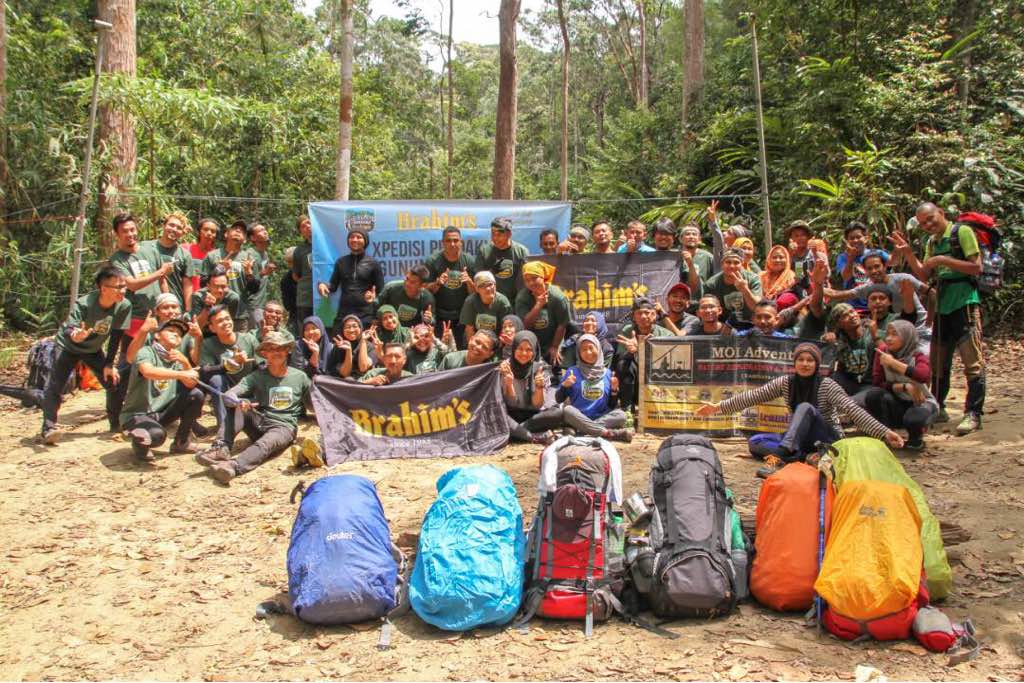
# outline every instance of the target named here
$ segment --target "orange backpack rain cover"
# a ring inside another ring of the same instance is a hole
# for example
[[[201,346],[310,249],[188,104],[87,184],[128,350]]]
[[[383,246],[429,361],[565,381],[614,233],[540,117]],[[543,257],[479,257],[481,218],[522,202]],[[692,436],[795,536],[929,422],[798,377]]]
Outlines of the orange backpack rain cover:
[[[848,481],[841,486],[835,502],[831,534],[828,541],[822,569],[814,587],[833,611],[862,623],[899,612],[916,602],[920,590],[923,562],[923,550],[920,538],[921,520],[912,497],[905,487],[887,482],[873,481]]]
[[[819,474],[816,468],[804,463],[791,463],[766,479],[762,486],[756,510],[755,545],[756,551],[750,578],[750,592],[759,603],[778,611],[807,610],[813,602],[817,565],[819,525]],[[829,481],[826,486],[825,529],[828,537],[834,491]]]

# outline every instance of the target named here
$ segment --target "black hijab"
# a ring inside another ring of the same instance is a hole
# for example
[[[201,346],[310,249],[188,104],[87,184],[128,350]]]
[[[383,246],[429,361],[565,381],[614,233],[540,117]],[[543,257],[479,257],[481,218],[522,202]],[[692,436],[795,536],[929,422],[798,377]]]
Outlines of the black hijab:
[[[807,343],[802,343],[797,345],[793,355],[794,361],[803,353],[809,353],[815,360],[815,373],[809,377],[803,377],[796,373],[790,377],[788,403],[791,412],[801,403],[808,403],[813,406],[817,406],[817,396],[821,381],[819,372],[821,361],[821,352],[815,344]]]
[[[531,330],[517,332],[511,345],[512,353],[509,360],[512,370],[513,376],[520,380],[529,378],[533,375],[538,362],[542,362],[539,355],[539,343],[535,334]],[[533,357],[528,364],[521,364],[516,358],[515,351],[523,341],[529,342],[533,350]]]

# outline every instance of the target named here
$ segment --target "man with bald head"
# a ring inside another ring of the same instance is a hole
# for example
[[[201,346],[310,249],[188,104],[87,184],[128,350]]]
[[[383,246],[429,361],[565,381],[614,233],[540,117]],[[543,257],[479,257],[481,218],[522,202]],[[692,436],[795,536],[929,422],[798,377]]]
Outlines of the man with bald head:
[[[933,321],[931,350],[932,390],[940,406],[939,421],[949,421],[944,404],[949,391],[953,352],[959,352],[967,380],[967,394],[963,418],[957,428],[957,435],[965,435],[980,428],[986,390],[982,341],[980,300],[977,278],[982,272],[981,256],[976,235],[967,224],[950,224],[941,208],[928,201],[917,208],[915,216],[919,226],[929,237],[925,245],[924,260],[919,261],[905,235],[896,233],[891,236],[896,252],[902,255],[917,277],[923,281],[932,281],[937,290],[937,306]]]

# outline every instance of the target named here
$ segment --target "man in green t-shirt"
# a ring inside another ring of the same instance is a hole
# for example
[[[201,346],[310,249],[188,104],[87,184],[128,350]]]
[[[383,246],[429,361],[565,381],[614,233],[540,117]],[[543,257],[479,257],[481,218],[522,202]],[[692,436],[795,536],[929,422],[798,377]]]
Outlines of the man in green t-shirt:
[[[359,378],[359,383],[375,386],[394,384],[407,377],[412,377],[413,373],[405,369],[407,357],[404,344],[395,342],[384,343],[382,357],[383,367],[373,368]]]
[[[240,301],[239,309],[236,319],[236,328],[240,331],[247,331],[250,326],[250,314],[247,302],[252,294],[258,292],[263,278],[256,264],[260,257],[253,250],[244,246],[247,227],[245,221],[236,221],[225,229],[223,237],[224,245],[208,253],[203,262],[203,278],[210,278],[219,265],[226,272],[229,288],[237,295]]]
[[[191,300],[193,285],[192,279],[196,272],[191,254],[179,242],[189,227],[185,215],[175,211],[165,217],[161,235],[157,240],[142,242],[141,247],[152,247],[160,255],[162,264],[171,263],[172,268],[165,278],[166,291],[174,295],[186,310]]]
[[[554,369],[561,366],[561,346],[568,324],[571,319],[571,304],[560,288],[552,284],[556,268],[548,263],[537,261],[528,261],[523,268],[524,289],[520,290],[515,301],[515,312],[523,321],[525,329],[532,331],[536,335],[541,353]]]
[[[209,468],[208,472],[218,483],[227,484],[235,477],[250,471],[285,450],[295,439],[299,419],[303,414],[311,386],[311,380],[305,373],[288,365],[288,360],[295,343],[294,339],[281,332],[269,332],[259,346],[258,352],[266,361],[266,365],[248,375],[225,394],[229,402],[236,403],[243,416],[241,428],[250,439],[250,444],[232,459],[230,452],[236,434],[235,411],[231,411],[225,443],[219,444],[197,455],[195,460]]]
[[[613,360],[614,374],[618,377],[620,385],[620,404],[625,410],[637,406],[639,392],[639,349],[647,338],[673,336],[670,331],[656,324],[658,315],[656,302],[647,297],[640,296],[634,299],[632,310],[632,323],[623,326],[616,339],[617,344]]]
[[[491,224],[491,243],[482,245],[476,256],[474,268],[476,272],[488,270],[493,273],[496,279],[497,291],[505,295],[510,302],[514,302],[520,285],[522,268],[529,255],[528,249],[523,245],[512,240],[512,221],[507,218],[495,218]]]
[[[683,227],[680,233],[681,248],[680,253],[680,282],[687,284],[693,293],[700,291],[701,285],[707,282],[712,275],[713,267],[713,255],[705,249],[700,248],[701,240],[701,234],[698,226],[691,224]]]
[[[67,319],[55,336],[56,354],[47,384],[43,392],[42,408],[43,412],[42,438],[45,443],[53,445],[59,440],[60,432],[57,426],[57,416],[63,388],[79,362],[84,362],[106,389],[107,412],[112,432],[119,427],[116,405],[116,386],[121,380],[114,363],[121,339],[130,324],[132,307],[125,298],[126,284],[122,272],[108,264],[100,268],[95,278],[97,289],[79,298],[71,308]],[[102,349],[104,341],[108,343],[106,353]]]
[[[495,334],[488,330],[479,330],[468,340],[467,349],[462,351],[455,351],[447,354],[442,361],[438,370],[447,370],[470,366],[480,365],[494,360],[494,354],[498,344],[498,340]]]
[[[897,232],[891,236],[895,252],[901,254],[920,281],[934,281],[938,289],[938,305],[933,321],[931,346],[932,392],[941,407],[938,421],[949,421],[944,405],[950,388],[953,353],[959,353],[967,381],[967,394],[963,417],[956,430],[959,436],[980,429],[986,391],[985,366],[982,343],[980,299],[976,279],[982,272],[981,254],[975,233],[967,224],[950,225],[942,209],[928,201],[918,207],[915,216],[920,227],[930,236],[925,246],[924,262],[917,258],[907,237]],[[953,244],[954,232],[957,244]]]
[[[465,329],[460,321],[462,308],[468,297],[476,291],[472,277],[476,272],[471,257],[464,252],[461,232],[457,227],[450,226],[445,228],[442,234],[442,248],[434,253],[425,261],[430,281],[426,286],[435,298],[437,309],[435,313],[435,335],[442,336],[445,322],[449,323],[458,344],[463,347]]]
[[[295,300],[296,314],[293,322],[296,331],[299,324],[309,316],[313,315],[313,268],[312,231],[311,222],[308,216],[299,216],[296,226],[303,240],[294,250],[292,263],[291,276],[296,285],[295,292]]]
[[[269,298],[269,287],[272,275],[276,270],[277,266],[271,259],[269,252],[270,235],[267,227],[261,223],[252,223],[247,230],[247,238],[251,246],[251,251],[256,257],[253,269],[259,276],[259,286],[255,291],[251,291],[245,304],[250,312],[251,329],[257,330],[262,326],[263,310]]]
[[[751,327],[752,316],[757,303],[762,297],[762,287],[759,277],[749,271],[743,269],[743,252],[738,249],[732,248],[725,251],[722,261],[722,271],[710,277],[703,287],[703,292],[715,295],[723,305],[725,321],[737,331]]]
[[[425,285],[429,277],[429,272],[425,265],[416,265],[408,270],[403,281],[394,280],[386,284],[376,297],[375,308],[379,310],[380,306],[389,305],[395,308],[400,322],[403,327],[409,328],[422,322],[433,326],[433,311],[435,304],[435,299]]]
[[[226,307],[230,313],[236,329],[241,330],[239,323],[242,306],[242,302],[238,294],[230,289],[227,271],[218,264],[209,275],[206,286],[200,289],[193,294],[190,308],[192,317],[203,331],[205,336],[209,336],[213,333],[208,328],[210,311],[215,307],[220,306]]]
[[[215,445],[226,444],[227,416],[228,411],[221,395],[254,370],[259,361],[257,350],[259,344],[254,332],[235,332],[231,315],[226,307],[218,306],[210,310],[209,327],[214,336],[204,338],[201,345],[195,346],[192,351],[193,365],[200,368],[202,380],[215,390],[211,395],[211,401],[217,422],[218,436]]]
[[[180,342],[188,329],[187,323],[180,319],[171,319],[161,325],[155,334],[153,343],[140,349],[132,366],[126,398],[120,416],[121,429],[131,438],[133,453],[138,460],[150,463],[154,458],[151,450],[163,444],[167,436],[167,427],[180,418],[180,422],[170,453],[196,453],[197,447],[191,437],[193,426],[202,410],[205,395],[196,387],[200,375],[196,370],[187,368],[187,364],[179,349]],[[179,391],[179,382],[185,387]]]
[[[139,242],[137,225],[133,216],[128,213],[120,213],[113,218],[112,225],[117,247],[110,259],[110,263],[122,272],[127,288],[127,299],[132,307],[132,321],[126,333],[127,338],[134,337],[136,331],[154,305],[157,296],[167,289],[166,279],[175,267],[171,262],[164,263],[162,258],[152,245],[144,245]]]
[[[497,335],[500,323],[505,316],[512,313],[512,306],[510,301],[502,294],[496,291],[496,279],[490,271],[479,271],[474,277],[475,293],[469,296],[464,303],[460,315],[460,322],[464,331],[464,343],[468,343],[469,339],[479,330],[487,330]]]

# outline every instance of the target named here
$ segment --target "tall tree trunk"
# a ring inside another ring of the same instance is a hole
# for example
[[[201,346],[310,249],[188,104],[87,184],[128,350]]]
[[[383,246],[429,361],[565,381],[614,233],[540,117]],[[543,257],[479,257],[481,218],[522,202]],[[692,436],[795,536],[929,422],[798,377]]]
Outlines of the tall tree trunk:
[[[704,83],[704,57],[705,41],[703,0],[684,0],[684,47],[683,62],[684,68],[682,90],[681,115],[681,145],[685,146],[687,125],[689,118],[689,110],[691,103],[698,99]]]
[[[954,23],[957,32],[954,43],[962,40],[974,31],[976,27],[978,11],[978,0],[956,0],[954,11],[955,12]],[[970,90],[970,70],[972,63],[972,50],[964,50],[960,55],[961,67],[961,74],[958,78],[956,85],[958,97],[962,109],[966,110],[969,102]]]
[[[341,37],[340,46],[340,71],[339,132],[336,165],[336,177],[335,198],[343,201],[349,199],[349,193],[351,169],[352,131],[354,30],[353,25],[353,0],[340,0]]]
[[[7,41],[6,18],[6,4],[5,0],[0,0],[0,220],[6,219],[7,210],[6,199],[8,180],[7,153],[6,100],[6,81],[7,59],[6,53]],[[5,223],[0,223],[0,240],[6,241],[6,227]]]
[[[454,154],[453,115],[454,99],[452,48],[453,34],[454,0],[449,1],[449,18],[447,42],[448,99],[447,134],[447,161],[446,198],[451,199],[453,195],[453,164]]]
[[[499,40],[500,69],[495,132],[495,151],[492,195],[494,199],[513,199],[516,144],[517,104],[516,26],[520,10],[520,0],[501,0],[499,15],[500,34]]]
[[[649,103],[649,73],[647,61],[646,42],[646,13],[645,0],[637,0],[636,3],[638,12],[639,36],[639,68],[638,101],[640,108],[646,109]]]
[[[99,149],[106,152],[110,161],[108,167],[102,171],[96,226],[101,247],[104,253],[110,253],[113,249],[113,236],[110,229],[110,220],[114,212],[124,206],[123,195],[131,189],[137,164],[137,143],[133,117],[128,112],[108,106],[100,106]],[[136,74],[136,33],[135,0],[98,0],[98,18],[112,24],[112,30],[99,32],[99,40],[104,41],[104,59],[102,67],[104,73],[123,74],[133,78]]]
[[[563,44],[562,67],[562,89],[561,93],[562,103],[560,166],[561,173],[560,184],[560,197],[564,202],[568,197],[568,126],[569,108],[568,104],[569,94],[570,44],[564,0],[558,0],[557,5],[559,22]]]

